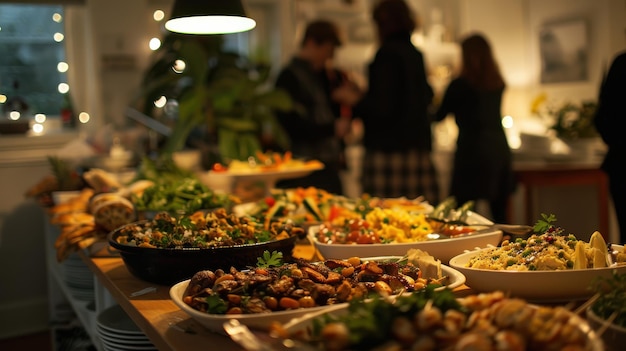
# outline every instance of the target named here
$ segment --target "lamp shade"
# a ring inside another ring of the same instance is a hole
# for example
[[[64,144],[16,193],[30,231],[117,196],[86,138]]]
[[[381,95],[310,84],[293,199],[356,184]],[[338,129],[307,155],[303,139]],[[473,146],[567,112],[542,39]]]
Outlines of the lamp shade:
[[[170,19],[165,24],[165,28],[173,32],[192,34],[224,34],[241,32],[253,29],[257,25],[254,20],[246,16],[243,6],[240,0],[175,0]]]

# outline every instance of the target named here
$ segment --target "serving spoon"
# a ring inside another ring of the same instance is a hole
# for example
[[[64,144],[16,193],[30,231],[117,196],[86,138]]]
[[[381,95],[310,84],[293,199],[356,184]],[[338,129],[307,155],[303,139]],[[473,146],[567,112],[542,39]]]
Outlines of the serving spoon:
[[[476,227],[485,227],[476,231],[463,234],[456,235],[453,237],[457,237],[469,234],[475,234],[494,229],[501,230],[503,233],[511,235],[515,237],[526,237],[533,231],[533,227],[528,225],[516,224],[504,224],[500,223],[480,224],[470,224],[464,221],[456,220],[448,220],[430,217],[427,218],[430,220],[441,223],[445,225],[454,225]],[[446,239],[451,237],[448,235],[437,233],[431,233],[427,235],[431,239]]]

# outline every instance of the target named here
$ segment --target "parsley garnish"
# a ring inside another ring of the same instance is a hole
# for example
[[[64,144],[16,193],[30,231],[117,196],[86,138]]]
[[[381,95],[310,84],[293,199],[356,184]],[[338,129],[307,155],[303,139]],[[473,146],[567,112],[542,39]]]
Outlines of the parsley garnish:
[[[541,214],[542,218],[543,219],[539,219],[534,226],[533,229],[534,232],[540,234],[547,232],[553,225],[553,223],[557,220],[555,215],[553,214],[548,215],[544,213]]]
[[[266,250],[266,251],[263,252],[263,256],[257,258],[257,267],[264,268],[270,267],[273,266],[277,266],[275,267],[282,265],[282,262],[283,256],[282,252],[277,251],[273,251],[270,255],[270,252]]]
[[[225,301],[221,299],[219,295],[215,294],[212,294],[206,297],[206,301],[208,306],[207,313],[214,314],[225,314],[227,310],[227,306]]]

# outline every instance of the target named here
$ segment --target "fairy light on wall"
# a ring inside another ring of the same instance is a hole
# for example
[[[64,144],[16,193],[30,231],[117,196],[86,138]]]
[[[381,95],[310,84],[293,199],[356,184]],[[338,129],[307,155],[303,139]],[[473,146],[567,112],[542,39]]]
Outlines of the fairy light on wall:
[[[159,9],[157,10],[155,10],[153,14],[153,18],[156,22],[160,22],[161,21],[165,18],[165,12]]]
[[[47,119],[45,114],[40,113],[36,113],[38,114],[35,114],[35,122],[40,123],[44,123],[46,120]]]
[[[185,70],[186,66],[186,62],[180,59],[176,59],[178,60],[175,60],[173,67],[172,65],[172,70],[176,73],[180,74],[181,73]]]
[[[69,67],[69,65],[65,62],[59,62],[57,65],[57,70],[62,73],[66,73],[68,71]]]
[[[44,131],[45,130],[44,125],[39,123],[36,123],[32,125],[31,129],[33,133],[38,134],[42,134]]]
[[[154,100],[154,105],[158,108],[162,108],[166,105],[167,101],[167,98],[165,96],[161,96],[160,98],[155,101]]]
[[[90,115],[86,112],[81,112],[78,117],[79,122],[84,124],[89,122],[90,120]]]
[[[161,46],[161,41],[159,38],[153,37],[155,38],[150,39],[149,44],[149,48],[153,51],[154,51],[158,50]]]
[[[69,91],[69,85],[66,83],[59,83],[58,85],[58,89],[59,93],[64,94],[68,93]]]

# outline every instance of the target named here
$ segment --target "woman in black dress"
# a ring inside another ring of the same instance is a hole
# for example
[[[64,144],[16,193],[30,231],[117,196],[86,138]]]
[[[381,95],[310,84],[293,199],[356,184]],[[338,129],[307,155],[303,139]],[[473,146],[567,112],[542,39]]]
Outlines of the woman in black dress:
[[[507,221],[507,208],[509,197],[514,190],[515,184],[512,169],[512,154],[501,121],[501,105],[505,84],[488,42],[482,35],[474,34],[463,40],[461,44],[462,56],[462,68],[459,76],[451,81],[446,91],[436,114],[436,120],[441,121],[449,114],[453,114],[459,130],[453,166],[450,195],[455,197],[458,203],[464,203],[468,201],[488,200],[493,221],[501,223]]]

